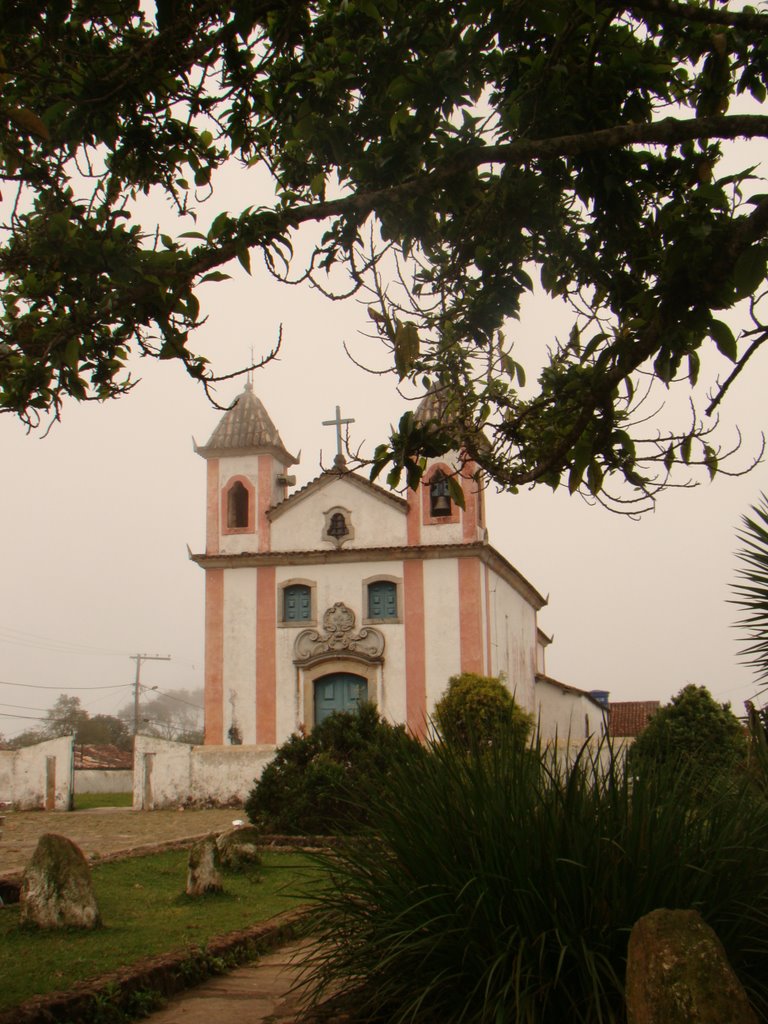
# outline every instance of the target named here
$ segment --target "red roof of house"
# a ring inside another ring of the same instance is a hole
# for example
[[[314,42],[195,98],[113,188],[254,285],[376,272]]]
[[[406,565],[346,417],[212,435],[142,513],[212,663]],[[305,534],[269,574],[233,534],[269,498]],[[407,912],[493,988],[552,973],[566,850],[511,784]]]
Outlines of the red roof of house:
[[[660,706],[660,701],[646,701],[610,702],[609,707],[608,729],[611,736],[618,737],[636,737],[645,729],[650,718]]]
[[[86,744],[74,744],[74,766],[75,770],[86,769],[132,770],[133,766],[133,752],[121,750],[113,744],[106,744],[92,745]]]

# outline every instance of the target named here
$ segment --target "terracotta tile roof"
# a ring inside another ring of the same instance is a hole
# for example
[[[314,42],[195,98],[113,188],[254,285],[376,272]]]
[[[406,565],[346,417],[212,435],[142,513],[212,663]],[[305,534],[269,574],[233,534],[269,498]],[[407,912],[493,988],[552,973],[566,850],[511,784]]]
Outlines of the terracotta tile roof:
[[[616,737],[636,737],[645,729],[650,718],[660,706],[660,701],[646,701],[609,702],[609,722],[608,726],[610,735]]]
[[[252,385],[248,384],[243,392],[238,396],[219,422],[206,445],[196,450],[202,454],[232,450],[263,449],[274,451],[287,465],[297,462],[296,458],[288,453],[278,432],[271,420],[263,404],[253,392]]]
[[[133,752],[121,750],[113,744],[90,745],[86,744],[74,744],[74,766],[75,770],[88,769],[132,770],[133,766]]]

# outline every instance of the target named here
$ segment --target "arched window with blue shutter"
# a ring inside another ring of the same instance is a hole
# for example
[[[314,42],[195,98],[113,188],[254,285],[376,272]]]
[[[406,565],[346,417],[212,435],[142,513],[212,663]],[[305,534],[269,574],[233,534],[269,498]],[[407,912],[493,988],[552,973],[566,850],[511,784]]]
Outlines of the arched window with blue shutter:
[[[368,586],[368,619],[392,619],[398,617],[397,598],[397,586],[395,582],[384,580],[373,581]]]
[[[289,622],[296,621],[311,621],[311,588],[303,584],[293,584],[283,588],[283,621]]]

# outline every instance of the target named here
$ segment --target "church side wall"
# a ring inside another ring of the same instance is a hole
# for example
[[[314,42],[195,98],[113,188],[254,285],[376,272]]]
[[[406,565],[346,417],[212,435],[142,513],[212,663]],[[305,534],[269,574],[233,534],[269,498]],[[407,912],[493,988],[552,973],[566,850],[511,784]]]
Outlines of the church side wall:
[[[486,591],[488,607],[486,621],[486,649],[490,651],[490,665],[488,674],[502,677],[519,704],[532,712],[535,706],[534,687],[536,667],[537,626],[535,609],[496,572],[488,570]]]

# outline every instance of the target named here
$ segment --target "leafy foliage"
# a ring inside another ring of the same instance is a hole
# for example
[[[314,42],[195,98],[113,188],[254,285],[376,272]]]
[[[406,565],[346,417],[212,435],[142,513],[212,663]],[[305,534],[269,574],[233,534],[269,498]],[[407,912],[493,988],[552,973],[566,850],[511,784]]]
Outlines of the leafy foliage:
[[[279,748],[275,757],[265,768],[246,802],[245,809],[252,823],[270,832],[286,834],[331,834],[357,831],[367,822],[370,806],[376,802],[387,775],[404,751],[419,745],[408,737],[403,726],[392,726],[379,716],[375,706],[365,702],[354,712],[334,713],[314,728],[311,733],[294,734]]]
[[[663,765],[686,772],[687,777],[696,777],[698,784],[717,785],[723,774],[745,764],[747,750],[747,735],[727,704],[718,704],[705,687],[689,684],[651,717],[647,726],[630,749],[629,758],[633,771],[640,772]]]
[[[464,673],[451,677],[446,692],[435,705],[434,720],[442,739],[467,750],[472,746],[488,746],[506,736],[519,743],[525,743],[533,726],[533,717],[519,707],[505,686],[498,678],[482,676],[474,673]]]
[[[735,595],[734,602],[742,608],[743,616],[736,625],[746,638],[741,653],[746,662],[754,668],[760,682],[768,681],[768,498],[763,494],[758,504],[752,507],[752,516],[742,516],[743,527],[738,535],[742,545],[737,556],[741,565],[737,575],[738,582],[732,588]]]
[[[304,0],[284,6],[265,0],[146,5],[130,0],[99,6],[88,0],[31,0],[5,9],[0,30],[2,174],[8,203],[0,257],[3,311],[0,323],[0,407],[33,422],[48,409],[58,413],[64,397],[104,399],[129,390],[128,351],[177,360],[198,380],[215,380],[206,359],[190,350],[190,334],[200,322],[200,285],[222,279],[235,259],[250,273],[254,251],[280,279],[310,278],[326,291],[370,289],[372,325],[390,351],[393,374],[441,392],[445,413],[431,426],[405,415],[372,470],[419,477],[418,456],[461,448],[500,484],[510,489],[538,481],[607,496],[614,480],[650,499],[677,464],[716,472],[723,454],[699,415],[655,432],[646,425],[644,382],[698,381],[702,354],[715,349],[734,365],[706,408],[711,416],[732,381],[767,338],[759,301],[750,308],[754,327],[737,337],[722,314],[744,298],[762,298],[768,252],[768,205],[757,172],[768,122],[762,111],[768,80],[767,14],[734,3],[658,0],[631,3],[448,4],[443,0]],[[525,301],[539,283],[548,295],[571,305],[574,325],[567,337],[549,339],[550,355],[539,373],[540,319],[527,320]],[[266,186],[261,206],[248,183],[248,205],[205,218],[204,202],[217,190],[225,164],[236,164]],[[165,201],[180,230],[146,220],[136,200],[149,193]],[[294,242],[306,224],[312,253],[307,266],[294,267]],[[402,295],[382,283],[394,255],[408,290]],[[728,112],[738,96],[749,97],[756,113]],[[733,154],[735,171],[723,173],[720,160]],[[524,364],[539,377],[527,392]],[[505,323],[514,325],[508,343],[498,332]]]
[[[60,694],[53,706],[46,713],[46,721],[42,731],[33,742],[39,742],[44,739],[74,734],[76,744],[112,744],[124,750],[131,749],[132,741],[130,733],[124,722],[114,716],[102,714],[90,716],[88,711],[82,707],[79,697]]]
[[[142,698],[139,715],[139,731],[144,734],[191,744],[201,744],[204,738],[203,721],[203,689],[191,689],[180,688],[159,692],[149,688],[142,687]],[[133,701],[118,710],[118,717],[133,731],[135,711]]]
[[[317,894],[317,924],[338,938],[332,946],[320,942],[314,950],[313,981],[319,998],[329,986],[345,994],[356,1019],[397,1023],[523,1021],[533,1024],[624,1024],[623,986],[628,936],[634,922],[652,909],[696,907],[716,932],[762,1020],[768,1013],[768,804],[748,786],[726,787],[695,798],[687,773],[666,767],[633,780],[602,750],[560,768],[542,749],[531,753],[515,743],[495,746],[469,757],[452,745],[434,744],[426,757],[407,752],[394,768],[387,791],[374,809],[369,836],[345,843],[327,859],[331,885]]]

